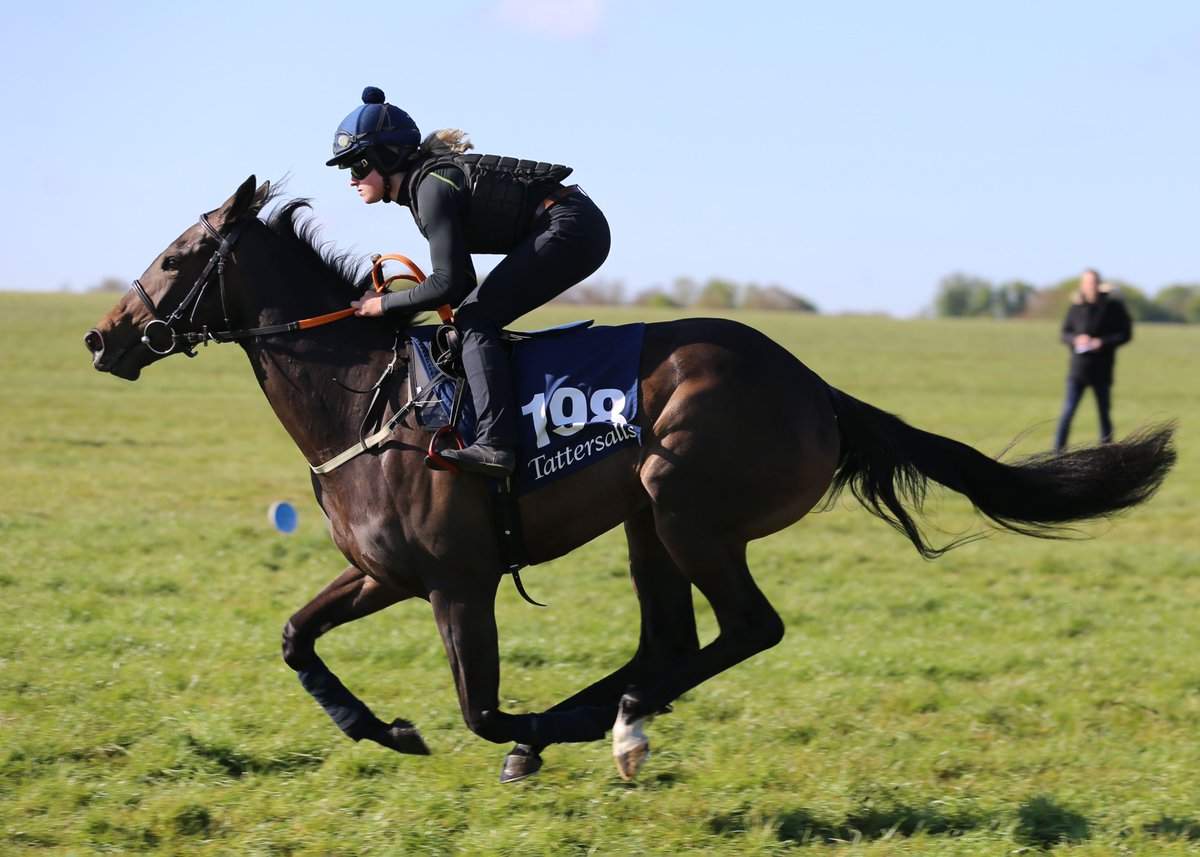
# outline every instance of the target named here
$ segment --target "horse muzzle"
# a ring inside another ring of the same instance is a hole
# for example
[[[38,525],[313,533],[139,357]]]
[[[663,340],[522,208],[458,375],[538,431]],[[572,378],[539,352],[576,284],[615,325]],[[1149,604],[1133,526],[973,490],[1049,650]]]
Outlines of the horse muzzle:
[[[134,345],[115,351],[109,347],[101,331],[97,328],[93,328],[84,336],[84,344],[91,354],[93,366],[97,371],[105,372],[124,379],[132,381],[137,380],[140,375],[141,367],[133,365],[122,365],[122,359],[133,349]]]

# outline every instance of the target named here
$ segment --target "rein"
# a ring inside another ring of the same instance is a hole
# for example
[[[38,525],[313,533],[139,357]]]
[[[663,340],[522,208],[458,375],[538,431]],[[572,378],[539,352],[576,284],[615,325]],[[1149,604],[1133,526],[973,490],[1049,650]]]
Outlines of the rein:
[[[168,316],[164,318],[138,278],[133,281],[132,288],[154,318],[143,328],[141,340],[151,351],[161,356],[169,355],[178,348],[188,357],[195,357],[195,346],[210,342],[223,343],[261,336],[306,330],[341,320],[355,314],[353,307],[321,315],[284,323],[233,331],[226,307],[224,269],[234,245],[250,221],[239,222],[227,235],[223,235],[210,224],[205,213],[198,220],[207,233],[221,243],[179,306]],[[217,274],[219,290],[226,331],[210,331],[206,325],[199,331],[176,332],[174,326],[191,307],[189,322],[193,322],[214,269]],[[394,254],[385,256],[373,255],[371,274],[375,290],[381,294],[396,280],[406,280],[419,284],[426,278],[414,262],[403,256]],[[382,279],[382,262],[395,259],[404,262],[412,272]],[[156,343],[158,326],[162,326],[162,333],[169,337],[169,345],[160,348]],[[448,306],[438,309],[445,322],[452,319]]]
[[[152,352],[164,356],[171,354],[178,348],[188,357],[196,357],[195,346],[211,342],[224,343],[256,337],[307,330],[352,316],[357,311],[352,307],[326,314],[284,323],[233,331],[225,300],[224,268],[236,242],[249,224],[249,220],[239,221],[225,236],[212,226],[204,213],[198,221],[208,234],[220,243],[188,293],[172,313],[164,318],[138,278],[133,281],[132,288],[154,317],[144,328],[141,340]],[[412,410],[428,402],[420,397],[421,390],[376,432],[320,465],[310,466],[314,474],[320,475],[328,473],[360,454],[378,446],[388,439],[396,427]],[[426,278],[418,266],[406,257],[398,254],[380,255],[371,256],[371,278],[376,291],[383,294],[394,281],[405,280],[420,284]],[[177,332],[173,326],[191,309],[189,321],[193,322],[215,269],[226,331],[210,331],[206,325],[198,331]],[[391,260],[403,262],[412,273],[382,278],[382,263]],[[452,376],[441,370],[425,389],[433,390],[438,383]],[[437,309],[444,322],[452,322],[453,317],[449,305]],[[160,347],[155,340],[159,326],[170,341],[166,347]],[[377,386],[393,371],[396,361],[394,357]]]

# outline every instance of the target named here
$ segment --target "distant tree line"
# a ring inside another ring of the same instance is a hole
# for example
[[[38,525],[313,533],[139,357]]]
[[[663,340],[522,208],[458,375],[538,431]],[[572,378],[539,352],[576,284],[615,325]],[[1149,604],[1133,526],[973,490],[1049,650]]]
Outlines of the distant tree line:
[[[722,278],[712,278],[701,284],[689,278],[680,277],[667,288],[655,286],[628,297],[623,280],[589,280],[574,287],[558,297],[554,302],[587,305],[613,305],[630,304],[644,306],[675,308],[772,310],[817,313],[818,309],[814,303],[775,284],[763,286],[753,283],[742,284]],[[127,282],[114,278],[106,278],[89,290],[121,293],[129,288]]]
[[[628,298],[623,281],[591,280],[578,285],[556,298],[554,302],[593,305],[614,305],[627,303],[640,306],[672,308],[773,310],[818,313],[818,308],[814,303],[775,284],[740,283],[722,278],[711,278],[702,283],[686,277],[676,278],[668,287],[656,286],[643,290]]]
[[[816,304],[776,284],[740,283],[717,276],[701,282],[682,276],[667,286],[653,286],[630,296],[622,280],[590,280],[576,286],[556,298],[554,302],[587,305],[633,305],[671,308],[768,310],[819,313]],[[940,280],[931,313],[940,317],[1061,318],[1079,284],[1078,276],[1042,289],[1017,279],[996,284],[984,278],[955,272]],[[1161,289],[1151,297],[1136,287],[1118,280],[1110,282],[1136,322],[1200,323],[1200,284],[1174,284]],[[128,287],[126,281],[107,277],[90,290],[123,293]]]
[[[1058,318],[1062,316],[1079,284],[1078,276],[1040,290],[1029,283],[1017,280],[995,284],[983,278],[955,272],[940,281],[933,308],[934,314],[941,317],[1048,318]],[[1176,284],[1162,288],[1152,297],[1132,285],[1119,281],[1110,281],[1111,285],[1135,321],[1186,323],[1200,323],[1200,284]]]

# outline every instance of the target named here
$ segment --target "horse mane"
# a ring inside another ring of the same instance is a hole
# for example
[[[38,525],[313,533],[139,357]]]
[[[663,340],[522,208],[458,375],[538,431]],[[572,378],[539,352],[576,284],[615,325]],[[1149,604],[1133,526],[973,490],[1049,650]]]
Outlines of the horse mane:
[[[264,222],[268,229],[288,247],[289,252],[296,257],[302,269],[319,271],[345,293],[347,303],[358,298],[371,286],[370,265],[363,257],[348,251],[338,249],[328,242],[322,242],[319,227],[315,224],[311,211],[311,201],[306,198],[295,198],[283,203],[271,212]],[[400,329],[412,325],[423,312],[418,310],[403,312],[392,312],[387,315],[387,321]],[[277,185],[268,192],[265,202],[274,202],[283,189]]]

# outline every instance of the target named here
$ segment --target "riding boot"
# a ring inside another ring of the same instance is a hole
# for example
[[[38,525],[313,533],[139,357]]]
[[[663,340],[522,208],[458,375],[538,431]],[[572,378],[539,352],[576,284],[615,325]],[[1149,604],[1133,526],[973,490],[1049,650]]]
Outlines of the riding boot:
[[[516,460],[516,414],[512,384],[504,348],[497,339],[476,329],[463,330],[462,361],[475,410],[476,422],[476,439],[472,445],[460,450],[451,448],[440,453],[465,471],[496,477],[506,477],[514,471]]]

